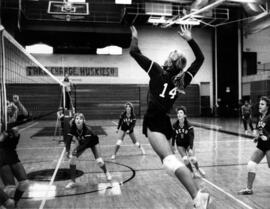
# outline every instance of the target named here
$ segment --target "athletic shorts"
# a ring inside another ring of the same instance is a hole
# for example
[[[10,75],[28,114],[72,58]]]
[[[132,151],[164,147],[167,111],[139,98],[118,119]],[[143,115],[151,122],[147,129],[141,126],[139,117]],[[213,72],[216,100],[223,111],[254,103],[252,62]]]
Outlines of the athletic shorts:
[[[176,145],[182,147],[186,149],[190,146],[189,142],[186,142],[182,140],[177,140],[176,138]]]
[[[98,144],[99,142],[99,140],[97,136],[93,137],[91,137],[90,140],[85,140],[82,142],[80,142],[79,146],[73,150],[72,155],[78,157],[83,153],[86,149],[91,148]]]
[[[1,148],[0,149],[0,167],[4,166],[5,165],[10,165],[15,164],[19,162],[20,162],[18,155],[16,150],[9,150]]]
[[[153,132],[158,132],[164,134],[168,140],[172,137],[173,131],[169,116],[165,114],[161,113],[160,114],[156,113],[147,113],[144,115],[143,126],[143,133],[147,138],[147,128],[148,128]]]
[[[129,129],[128,127],[121,127],[121,129],[124,133],[125,132],[129,130],[129,134],[133,133],[133,129]]]
[[[266,152],[269,150],[270,150],[270,141],[269,140],[265,141],[263,141],[263,140],[259,138],[258,140],[257,147],[259,149],[265,153]]]

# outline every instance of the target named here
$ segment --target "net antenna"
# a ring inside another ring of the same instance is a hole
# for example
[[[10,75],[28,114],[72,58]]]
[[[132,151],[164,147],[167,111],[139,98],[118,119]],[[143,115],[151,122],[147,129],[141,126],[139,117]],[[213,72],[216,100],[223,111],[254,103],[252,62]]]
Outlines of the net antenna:
[[[191,13],[186,15],[182,17],[178,17],[171,20],[167,23],[161,25],[162,28],[167,28],[175,24],[189,24],[194,25],[194,21],[197,25],[198,23],[202,22],[195,17],[202,13],[219,6],[220,5],[226,1],[227,0],[218,0],[214,2],[202,8],[192,12]]]

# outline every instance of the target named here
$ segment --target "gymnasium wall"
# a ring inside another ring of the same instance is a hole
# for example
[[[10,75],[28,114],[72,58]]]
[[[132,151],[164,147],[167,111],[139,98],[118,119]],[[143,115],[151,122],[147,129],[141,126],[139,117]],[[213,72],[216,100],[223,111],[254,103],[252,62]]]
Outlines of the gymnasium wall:
[[[263,31],[248,35],[243,38],[243,50],[249,52],[257,52],[257,61],[262,64],[266,63],[270,63],[270,55],[269,51],[270,47],[270,35],[269,37],[270,32],[270,28],[264,30]]]
[[[118,76],[99,75],[93,76],[70,76],[71,81],[75,83],[78,91],[77,108],[87,112],[88,115],[94,118],[99,117],[113,117],[118,116],[124,102],[134,100],[135,106],[140,117],[146,109],[146,99],[147,85],[149,81],[148,76],[129,55],[129,49],[123,49],[123,54],[115,56],[107,55],[86,55],[54,54],[50,55],[40,54],[33,54],[45,67],[86,67],[99,68],[104,67],[117,69]],[[177,28],[163,29],[156,27],[148,26],[138,27],[139,39],[139,45],[142,52],[151,59],[162,65],[167,57],[170,51],[177,49],[183,52],[188,61],[187,66],[189,66],[194,59],[193,53],[188,45],[177,33]],[[189,115],[194,116],[199,116],[201,111],[200,83],[209,83],[210,86],[203,96],[211,101],[213,93],[212,80],[212,51],[211,32],[204,29],[193,28],[193,36],[201,48],[205,56],[205,60],[203,65],[198,73],[193,80],[191,85],[187,90],[188,94],[179,96],[182,98],[181,103],[187,105],[190,111]],[[47,85],[40,84],[41,90],[46,89]],[[58,76],[59,80],[63,80],[63,76]],[[211,102],[207,101],[203,103],[211,105]],[[34,96],[37,92],[30,91]],[[22,64],[23,68],[25,68],[26,64]],[[37,78],[42,75],[36,75]],[[48,85],[49,90],[52,87]],[[22,79],[21,83],[25,83]],[[22,63],[25,61],[21,60]]]
[[[87,119],[118,119],[120,114],[124,109],[124,104],[128,101],[133,103],[135,110],[135,112],[138,117],[142,117],[146,110],[147,106],[147,99],[148,85],[140,84],[117,84],[113,85],[107,84],[80,84],[76,85],[72,94],[73,101],[76,106],[78,111],[84,113]],[[60,104],[59,91],[61,91],[59,85],[49,84],[14,84],[12,85],[8,85],[7,97],[11,99],[13,94],[19,94],[21,99],[20,99],[23,104],[31,113],[34,118],[56,120],[56,112]],[[199,85],[193,84],[186,89],[186,95],[179,95],[179,96],[171,113],[175,116],[175,107],[179,105],[184,105],[188,107],[188,112],[189,116],[196,116],[200,115],[200,102]],[[48,95],[50,95],[50,100],[48,100]],[[76,99],[74,98],[76,93]]]
[[[269,37],[270,32],[270,28],[269,28],[259,32],[244,37],[243,41],[243,50],[247,52],[257,52],[257,74],[255,75],[243,76],[242,82],[243,96],[250,96],[252,103],[257,103],[260,96],[270,96],[270,35]]]

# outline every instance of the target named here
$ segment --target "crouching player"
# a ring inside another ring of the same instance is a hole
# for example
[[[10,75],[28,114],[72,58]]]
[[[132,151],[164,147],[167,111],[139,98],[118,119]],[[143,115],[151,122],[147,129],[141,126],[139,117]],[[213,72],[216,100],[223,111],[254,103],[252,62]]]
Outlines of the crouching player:
[[[197,177],[197,175],[193,170],[191,163],[194,165],[198,173],[203,177],[205,177],[205,172],[200,168],[199,167],[198,162],[193,152],[194,131],[194,129],[193,128],[188,121],[187,118],[186,111],[187,113],[186,107],[182,106],[181,106],[177,108],[177,116],[178,120],[173,124],[173,128],[174,132],[172,139],[172,147],[174,147],[176,141],[177,149],[183,160],[185,165],[188,167],[191,172],[193,176],[193,177]]]
[[[14,198],[15,206],[17,206],[18,202],[21,198],[28,187],[29,183],[27,179],[27,175],[23,166],[19,159],[16,149],[18,143],[20,138],[20,135],[17,128],[15,127],[1,133],[0,136],[0,171],[2,180],[5,186],[4,190],[10,197]],[[15,177],[17,181],[17,185],[16,186]]]
[[[76,186],[75,180],[76,176],[76,162],[79,157],[86,149],[91,148],[93,154],[99,167],[102,169],[105,174],[108,181],[112,179],[111,175],[107,170],[106,166],[103,160],[100,156],[100,151],[98,146],[99,142],[98,136],[93,133],[86,125],[85,118],[83,114],[81,113],[75,113],[74,118],[71,123],[71,127],[67,138],[66,145],[67,157],[70,158],[70,170],[71,182],[65,187],[68,189],[73,187]],[[71,142],[74,135],[75,139],[75,147],[70,156],[70,150]]]

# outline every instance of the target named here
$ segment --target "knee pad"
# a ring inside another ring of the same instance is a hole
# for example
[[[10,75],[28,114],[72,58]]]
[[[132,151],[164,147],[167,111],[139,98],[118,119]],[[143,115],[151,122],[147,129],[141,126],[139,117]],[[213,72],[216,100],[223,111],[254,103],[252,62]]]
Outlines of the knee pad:
[[[185,165],[188,165],[190,163],[189,160],[188,156],[185,156],[182,158]]]
[[[18,190],[23,191],[23,192],[27,190],[29,185],[29,181],[27,180],[22,180],[24,181],[19,181],[18,188],[17,186]]]
[[[16,186],[14,185],[7,185],[7,187],[6,185],[4,189],[3,189],[6,194],[10,197],[13,198],[16,188]]]
[[[255,173],[256,173],[257,163],[256,163],[253,161],[249,161],[247,165],[247,168],[248,172]]]
[[[122,140],[118,139],[120,140],[117,140],[116,145],[120,146],[122,144]]]
[[[105,163],[104,162],[102,158],[100,157],[101,158],[97,158],[96,161],[97,165],[100,167],[104,166]]]
[[[175,157],[175,155],[169,155],[163,159],[163,165],[166,170],[170,176],[171,175],[174,176],[175,174],[175,172],[178,168],[186,166],[184,164]]]
[[[193,164],[197,162],[197,158],[194,156],[192,156],[188,159],[190,159],[191,163],[193,163]]]

